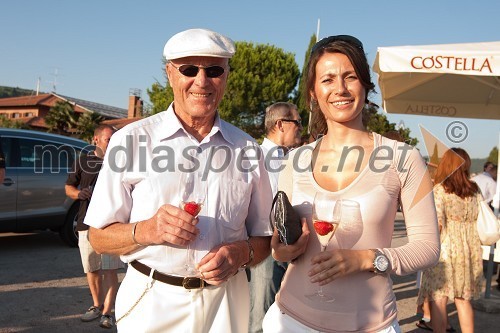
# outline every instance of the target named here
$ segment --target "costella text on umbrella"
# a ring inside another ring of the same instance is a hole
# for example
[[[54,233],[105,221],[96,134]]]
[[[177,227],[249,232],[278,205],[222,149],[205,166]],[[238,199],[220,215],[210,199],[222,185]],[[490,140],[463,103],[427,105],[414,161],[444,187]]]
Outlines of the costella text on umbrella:
[[[489,60],[486,58],[482,59],[461,57],[447,56],[437,55],[439,56],[430,56],[428,57],[416,56],[411,59],[411,66],[416,69],[446,69],[456,71],[470,71],[483,72],[484,70],[492,74],[492,69]]]
[[[436,104],[409,104],[406,110],[406,113],[413,114],[437,115],[440,116],[455,116],[458,110],[453,106],[442,105]]]

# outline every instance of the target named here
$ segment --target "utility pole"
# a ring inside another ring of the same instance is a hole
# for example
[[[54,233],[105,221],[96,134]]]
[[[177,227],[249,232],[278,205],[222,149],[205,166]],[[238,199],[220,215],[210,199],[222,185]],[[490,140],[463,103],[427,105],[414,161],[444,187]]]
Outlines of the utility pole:
[[[54,76],[54,80],[53,81],[49,81],[49,83],[52,83],[52,92],[54,92],[55,94],[57,87],[57,81],[58,73],[58,69],[57,66],[54,70],[54,74],[51,74]]]
[[[36,96],[40,95],[39,94],[40,88],[41,77],[38,77],[36,88]]]
[[[317,43],[319,41],[320,25],[320,20],[318,17],[317,25],[316,40]]]

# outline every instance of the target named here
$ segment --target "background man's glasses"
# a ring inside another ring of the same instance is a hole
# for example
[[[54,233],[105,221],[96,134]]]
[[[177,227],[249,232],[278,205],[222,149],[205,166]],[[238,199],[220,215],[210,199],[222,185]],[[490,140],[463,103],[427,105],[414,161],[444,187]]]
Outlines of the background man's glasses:
[[[207,76],[207,77],[211,78],[215,78],[219,77],[224,74],[225,70],[225,68],[220,66],[214,65],[216,66],[207,66],[209,67],[191,65],[187,64],[179,65],[178,67],[176,66],[171,62],[169,63],[175,68],[183,75],[189,77],[196,77],[200,69],[204,69]]]
[[[315,52],[317,50],[323,47],[324,47],[330,43],[337,41],[342,41],[350,44],[362,50],[363,50],[363,45],[361,41],[355,37],[348,35],[334,35],[336,36],[331,36],[323,38],[314,45],[311,50],[311,54]]]
[[[302,125],[301,120],[285,119],[280,119],[281,121],[286,122],[291,122],[298,126],[301,126]]]

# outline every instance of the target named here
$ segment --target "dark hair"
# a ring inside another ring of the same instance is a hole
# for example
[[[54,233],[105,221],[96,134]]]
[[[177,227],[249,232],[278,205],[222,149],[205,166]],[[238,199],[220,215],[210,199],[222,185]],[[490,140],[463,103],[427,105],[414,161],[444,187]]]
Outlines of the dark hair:
[[[483,167],[483,171],[487,171],[492,169],[495,166],[494,163],[493,163],[489,161],[485,162],[485,163]]]
[[[474,195],[479,192],[479,188],[477,184],[470,180],[470,171],[471,161],[469,156],[465,150],[460,148],[451,148],[445,152],[438,165],[435,176],[435,184],[442,183],[446,193],[451,193],[455,194],[461,198],[469,197]]]
[[[316,64],[321,56],[326,53],[340,53],[346,55],[352,64],[357,75],[362,85],[365,89],[365,104],[370,103],[368,99],[369,93],[374,92],[375,86],[371,79],[370,68],[361,43],[352,36],[348,36],[353,40],[357,40],[359,43],[346,39],[346,35],[341,35],[342,39],[336,38],[340,36],[331,36],[323,39],[314,45],[306,68],[305,77],[304,95],[306,99],[306,103],[311,107],[312,117],[315,121],[314,124],[311,120],[311,132],[315,138],[319,134],[326,134],[327,128],[325,119],[318,107],[317,102],[313,102],[310,93],[313,89],[314,85]],[[315,131],[316,135],[312,132]]]

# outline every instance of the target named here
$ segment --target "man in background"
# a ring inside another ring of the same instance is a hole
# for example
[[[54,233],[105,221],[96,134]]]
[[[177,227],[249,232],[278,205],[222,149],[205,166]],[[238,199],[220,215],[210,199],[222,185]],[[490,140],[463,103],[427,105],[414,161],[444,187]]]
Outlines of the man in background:
[[[488,204],[493,211],[492,201],[496,192],[496,186],[497,166],[490,162],[485,162],[483,169],[483,173],[475,176],[471,179],[476,182],[480,189],[484,199]]]
[[[261,145],[271,185],[273,198],[277,191],[278,177],[283,158],[287,154],[290,149],[297,147],[301,145],[301,138],[302,126],[300,117],[296,105],[286,102],[278,102],[271,105],[266,109],[265,122],[265,130],[266,136]],[[249,333],[262,332],[262,321],[267,310],[271,306],[280,287],[281,281],[286,270],[286,263],[275,261],[270,254],[263,262],[247,271],[250,284],[250,318]]]
[[[88,238],[88,226],[83,223],[92,196],[93,188],[96,182],[109,141],[115,130],[110,125],[100,125],[95,129],[93,139],[96,149],[89,154],[83,154],[75,161],[74,170],[68,177],[65,188],[67,196],[75,200],[79,200],[80,205],[78,214],[77,229],[79,236],[79,246],[83,268],[86,275],[93,301],[93,305],[80,317],[83,322],[92,321],[100,317],[100,326],[104,328],[111,328],[115,325],[112,313],[118,288],[117,268],[122,268],[123,264],[117,256],[98,254],[90,244]]]

